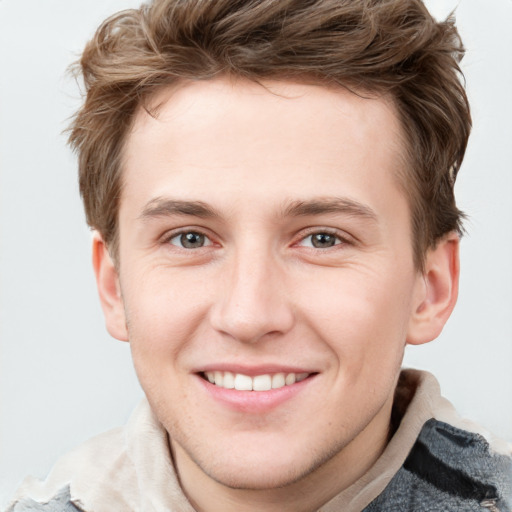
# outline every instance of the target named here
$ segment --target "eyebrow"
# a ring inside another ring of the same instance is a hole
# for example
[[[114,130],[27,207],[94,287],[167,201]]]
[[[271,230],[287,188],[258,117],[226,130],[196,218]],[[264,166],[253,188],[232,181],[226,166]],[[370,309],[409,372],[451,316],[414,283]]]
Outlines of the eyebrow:
[[[325,198],[317,198],[305,201],[298,200],[291,203],[284,209],[283,216],[312,216],[332,213],[337,214],[343,214],[371,220],[376,222],[378,219],[376,213],[369,207],[363,204],[348,198],[330,197]]]
[[[200,201],[192,201],[176,200],[159,197],[154,199],[153,199],[146,204],[140,216],[141,219],[146,220],[151,218],[167,216],[193,216],[201,218],[211,218],[220,216],[215,210],[206,204]]]
[[[377,215],[371,208],[363,204],[348,198],[328,197],[326,198],[317,198],[309,200],[299,200],[293,201],[286,205],[282,211],[282,217],[314,216],[331,213],[348,215],[362,218],[377,221]],[[207,204],[201,201],[191,201],[171,199],[169,198],[157,197],[146,204],[140,216],[141,220],[146,220],[157,217],[174,216],[194,216],[200,218],[219,218],[222,216],[217,211]]]

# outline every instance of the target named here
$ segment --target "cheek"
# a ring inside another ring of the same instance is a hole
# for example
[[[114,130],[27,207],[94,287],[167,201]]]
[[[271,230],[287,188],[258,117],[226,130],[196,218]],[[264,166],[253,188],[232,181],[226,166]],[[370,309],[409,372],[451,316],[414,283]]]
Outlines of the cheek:
[[[401,359],[405,342],[410,309],[411,287],[411,280],[405,278],[398,280],[394,278],[390,268],[378,272],[360,271],[339,271],[329,282],[329,287],[318,287],[312,280],[306,288],[297,293],[309,300],[303,307],[307,321],[334,353],[339,365],[346,368],[354,378],[368,367],[385,367],[387,362],[391,365],[396,365],[397,359]]]
[[[207,301],[201,279],[188,279],[185,273],[171,272],[167,269],[153,270],[137,276],[130,275],[129,286],[122,288],[130,341],[135,365],[151,362],[154,373],[159,369],[165,371],[161,362],[165,360],[170,369],[175,365],[178,355],[182,352],[188,341],[194,337],[201,325],[207,305]]]

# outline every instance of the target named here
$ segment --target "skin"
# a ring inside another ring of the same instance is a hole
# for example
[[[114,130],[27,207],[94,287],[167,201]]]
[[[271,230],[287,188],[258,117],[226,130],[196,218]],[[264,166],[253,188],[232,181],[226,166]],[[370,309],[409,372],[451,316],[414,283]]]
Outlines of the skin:
[[[264,86],[225,78],[162,90],[152,101],[156,119],[140,109],[124,149],[124,185],[119,214],[119,267],[114,266],[100,235],[95,236],[93,261],[108,330],[113,336],[130,342],[137,375],[154,411],[169,433],[171,449],[182,486],[195,508],[202,511],[314,510],[354,482],[374,463],[387,444],[393,395],[406,343],[425,343],[438,336],[456,301],[458,272],[458,238],[448,234],[426,257],[425,273],[418,273],[413,261],[409,206],[396,178],[403,150],[401,128],[391,101],[385,98],[364,99],[344,90],[283,82],[268,82]],[[285,400],[269,404],[250,395],[248,401],[234,406],[216,398],[200,372],[217,368],[255,374],[293,368],[311,375]],[[204,245],[187,248],[181,244],[185,233],[204,235]]]

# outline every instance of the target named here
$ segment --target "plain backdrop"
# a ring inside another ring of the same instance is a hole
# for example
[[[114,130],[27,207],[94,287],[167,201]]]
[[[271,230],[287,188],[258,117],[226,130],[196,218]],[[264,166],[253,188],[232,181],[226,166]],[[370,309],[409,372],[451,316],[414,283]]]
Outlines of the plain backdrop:
[[[132,368],[128,345],[111,339],[105,331],[90,264],[90,231],[86,228],[77,186],[75,159],[65,144],[64,127],[79,103],[79,88],[65,73],[99,23],[110,13],[139,4],[133,0],[0,0],[0,423],[0,508],[25,474],[43,477],[60,455],[95,434],[123,423],[142,395]],[[443,392],[464,416],[472,418],[504,438],[512,440],[512,59],[512,0],[460,0],[457,10],[458,25],[468,51],[463,65],[474,116],[474,130],[456,188],[460,207],[469,214],[468,233],[462,244],[462,271],[459,303],[441,337],[429,345],[407,348],[405,365],[431,370],[441,382]],[[457,4],[452,0],[427,1],[436,17],[443,17]]]

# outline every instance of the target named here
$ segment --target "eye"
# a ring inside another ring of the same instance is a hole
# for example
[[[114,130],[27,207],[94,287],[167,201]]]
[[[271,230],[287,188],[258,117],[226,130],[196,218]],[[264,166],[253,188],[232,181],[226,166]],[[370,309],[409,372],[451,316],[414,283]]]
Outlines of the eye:
[[[343,241],[340,237],[332,233],[326,232],[317,232],[309,235],[300,241],[299,245],[307,247],[311,247],[319,249],[324,249],[329,248],[342,243]]]
[[[167,241],[171,244],[185,249],[195,249],[204,247],[212,245],[211,240],[203,234],[195,231],[190,231],[186,232],[182,232],[177,234]]]

